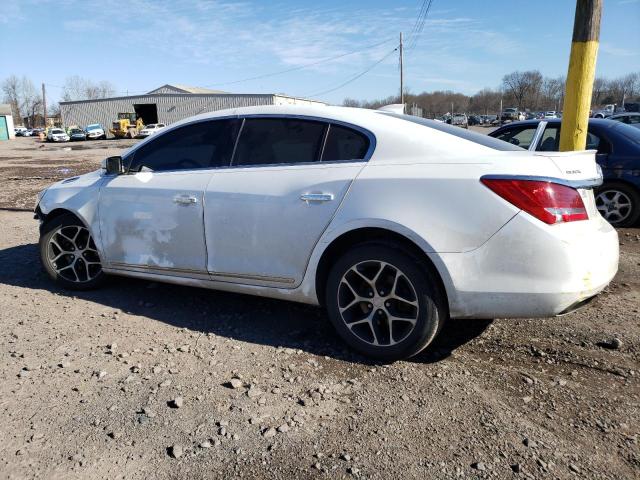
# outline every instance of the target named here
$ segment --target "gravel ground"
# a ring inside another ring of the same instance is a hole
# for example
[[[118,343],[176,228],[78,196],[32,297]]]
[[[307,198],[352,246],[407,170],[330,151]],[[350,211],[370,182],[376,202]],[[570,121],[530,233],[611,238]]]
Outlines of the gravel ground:
[[[511,478],[631,479],[640,477],[640,401],[638,379],[640,372],[640,229],[621,230],[621,269],[611,286],[585,309],[563,318],[449,321],[433,348],[410,361],[381,366],[348,351],[334,333],[321,309],[278,301],[114,277],[106,288],[90,292],[68,292],[55,287],[40,269],[37,248],[37,224],[30,213],[7,209],[32,208],[35,192],[56,179],[96,168],[102,157],[119,152],[126,142],[108,141],[77,145],[89,150],[63,150],[73,145],[43,146],[30,138],[0,143],[0,224],[0,415],[0,477],[7,478]]]

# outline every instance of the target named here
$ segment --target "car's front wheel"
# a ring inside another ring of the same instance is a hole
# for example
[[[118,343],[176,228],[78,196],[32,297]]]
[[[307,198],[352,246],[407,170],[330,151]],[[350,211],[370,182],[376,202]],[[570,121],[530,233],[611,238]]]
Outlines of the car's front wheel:
[[[596,206],[602,216],[611,224],[616,227],[629,227],[634,226],[640,217],[640,194],[632,187],[623,183],[607,183],[600,188],[596,194]]]
[[[42,264],[50,277],[65,288],[76,290],[86,290],[98,287],[104,280],[105,275],[102,270],[101,261],[94,241],[89,231],[80,220],[73,215],[69,214],[58,217],[43,225],[39,245]]]
[[[325,303],[331,321],[339,334],[351,347],[368,356],[385,361],[391,361],[408,358],[417,354],[431,343],[441,328],[447,316],[446,301],[435,274],[428,265],[394,245],[383,243],[365,243],[354,247],[338,260],[329,273],[326,289]]]

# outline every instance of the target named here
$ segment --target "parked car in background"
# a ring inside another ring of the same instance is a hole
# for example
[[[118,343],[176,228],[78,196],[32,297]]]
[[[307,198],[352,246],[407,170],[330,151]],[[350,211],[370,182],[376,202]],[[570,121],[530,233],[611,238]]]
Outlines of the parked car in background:
[[[518,121],[526,119],[524,113],[520,112],[518,108],[509,107],[511,108],[506,108],[502,111],[501,118],[502,123],[503,122]]]
[[[545,119],[553,119],[558,118],[557,112],[553,111],[545,111],[542,118]]]
[[[70,138],[64,130],[60,128],[53,128],[48,131],[47,137],[47,141],[54,142],[66,142],[70,140]]]
[[[44,132],[46,130],[43,128],[34,128],[32,132],[33,137],[34,136],[37,136]]]
[[[70,139],[70,141],[82,141],[86,140],[87,135],[85,131],[79,128],[71,128],[68,134]]]
[[[451,120],[451,125],[457,126],[460,127],[467,129],[468,127],[468,119],[466,114],[462,113],[454,113]]]
[[[145,125],[140,131],[137,136],[137,138],[145,138],[165,128],[165,124],[161,123],[156,123],[158,124],[153,124]]]
[[[592,114],[592,118],[605,118],[608,116],[612,115],[618,111],[618,110],[614,104],[608,104],[610,105],[606,105],[601,109],[595,110]]]
[[[469,126],[480,125],[483,123],[481,118],[477,115],[469,115],[468,118],[468,124]]]
[[[604,218],[617,227],[626,227],[635,225],[640,218],[640,148],[640,130],[624,123],[603,119],[589,119],[586,150],[597,150],[596,159],[603,171],[604,183],[596,189],[596,206]],[[525,148],[529,148],[539,121],[527,121],[506,125],[494,131],[488,135]],[[561,122],[559,119],[549,120],[536,148],[540,152],[558,152]]]
[[[336,330],[349,345],[367,355],[387,361],[413,356],[430,344],[448,318],[544,317],[569,312],[603,290],[617,272],[619,240],[616,231],[597,213],[591,188],[601,180],[592,152],[566,153],[531,152],[485,135],[413,116],[357,108],[281,105],[223,110],[179,121],[126,151],[123,157],[106,158],[101,170],[58,182],[39,194],[36,214],[41,223],[40,254],[45,270],[61,287],[76,289],[96,288],[109,273],[323,305]]]
[[[104,128],[99,124],[92,124],[85,127],[86,137],[87,140],[106,139],[106,134]]]
[[[626,112],[609,116],[607,119],[616,121],[631,125],[632,127],[640,128],[640,113]]]
[[[14,133],[16,137],[21,137],[28,136],[27,134],[28,130],[26,127],[22,127],[20,126],[14,128]]]

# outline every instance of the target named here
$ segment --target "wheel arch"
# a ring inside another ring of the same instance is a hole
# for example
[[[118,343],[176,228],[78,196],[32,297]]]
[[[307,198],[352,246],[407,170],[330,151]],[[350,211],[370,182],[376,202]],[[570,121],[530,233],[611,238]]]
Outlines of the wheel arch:
[[[38,208],[37,214],[42,221],[40,228],[41,230],[47,224],[54,219],[67,214],[72,215],[76,218],[90,231],[91,231],[90,227],[84,219],[74,211],[64,208],[59,208],[52,209],[49,213],[45,214]]]
[[[449,306],[451,280],[443,264],[434,252],[430,254],[407,235],[385,227],[377,227],[367,226],[352,229],[342,233],[331,240],[323,251],[317,264],[315,272],[315,291],[319,304],[324,305],[326,282],[332,265],[350,248],[361,243],[375,241],[395,245],[424,263],[426,267],[431,269],[439,283],[442,292],[445,297],[445,304]]]

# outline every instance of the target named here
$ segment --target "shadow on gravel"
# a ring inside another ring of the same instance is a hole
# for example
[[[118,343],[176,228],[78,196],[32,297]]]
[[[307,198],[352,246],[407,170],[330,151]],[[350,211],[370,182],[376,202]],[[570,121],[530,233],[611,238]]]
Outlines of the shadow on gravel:
[[[95,312],[96,316],[116,309],[132,315],[140,315],[178,327],[232,338],[237,340],[276,347],[299,349],[315,354],[367,365],[374,365],[379,363],[357,354],[344,345],[332,328],[322,309],[307,305],[211,290],[173,285],[119,277],[112,277],[109,283],[102,289],[84,292],[63,290],[55,285],[43,271],[40,264],[37,244],[27,244],[0,250],[0,283],[28,289],[45,290],[64,297],[84,299],[99,304]],[[415,357],[412,361],[423,363],[434,363],[448,358],[454,350],[478,336],[490,325],[491,321],[475,320],[451,320],[445,326],[439,337],[428,351]]]

